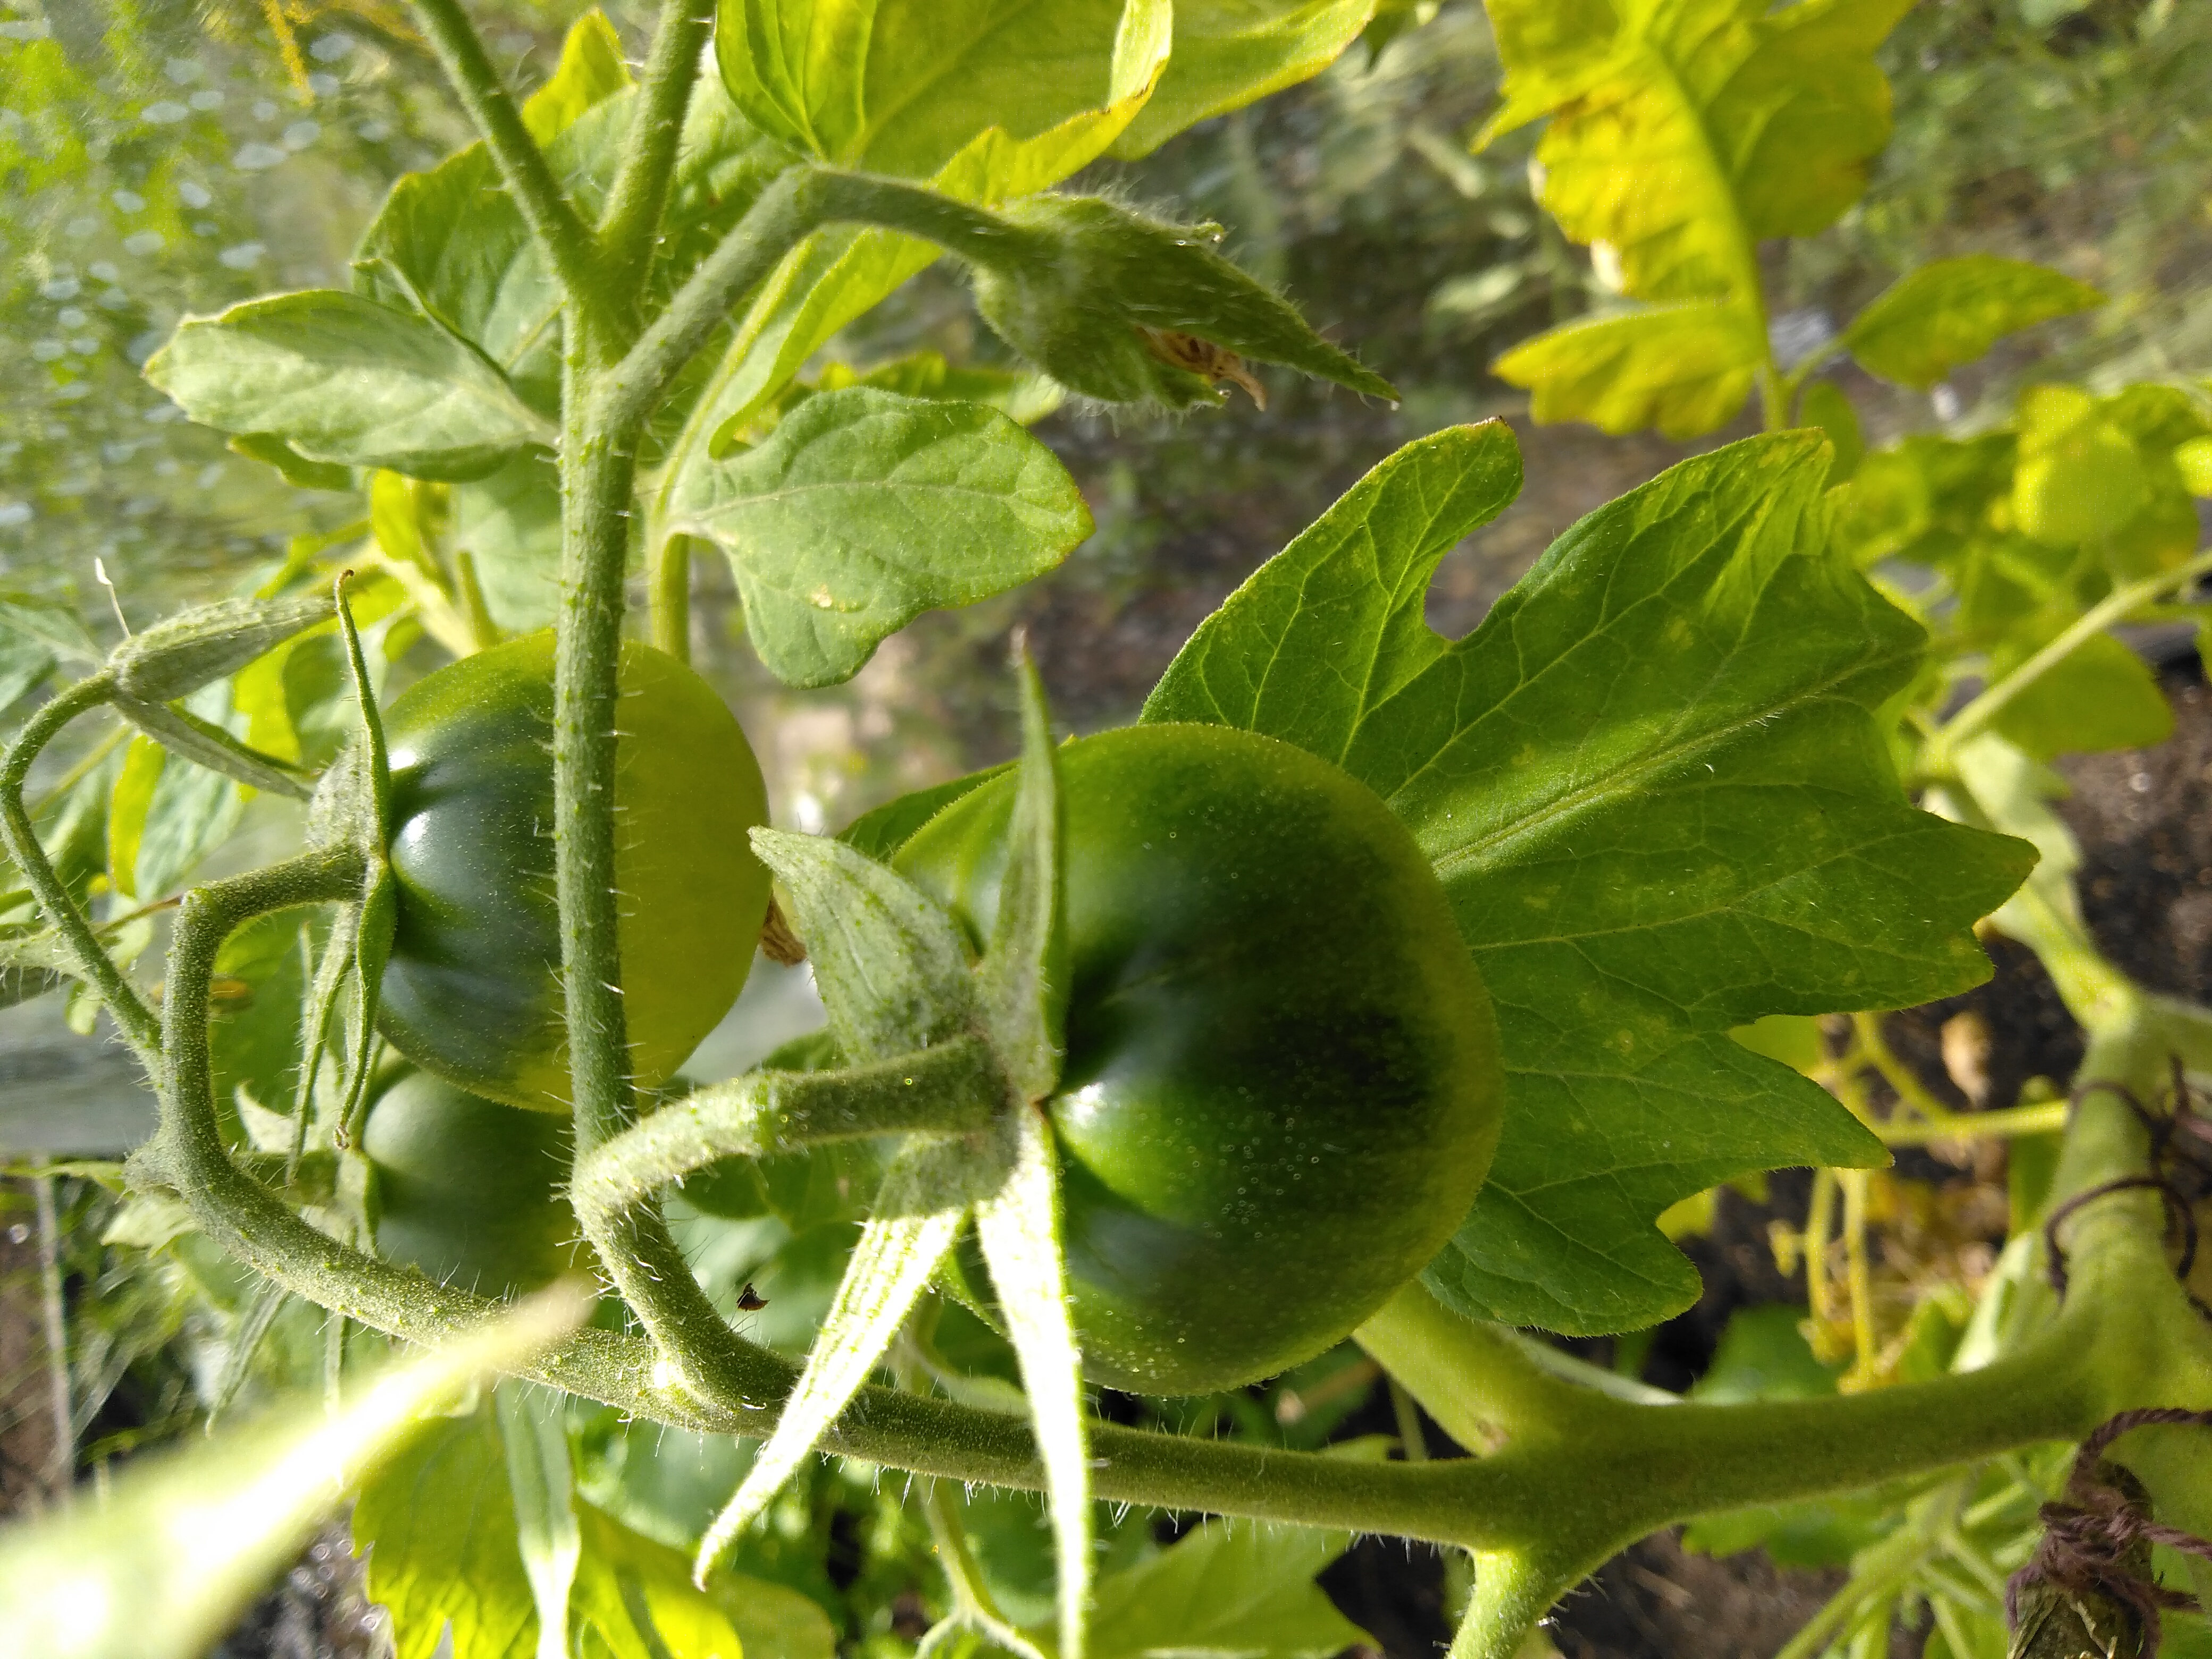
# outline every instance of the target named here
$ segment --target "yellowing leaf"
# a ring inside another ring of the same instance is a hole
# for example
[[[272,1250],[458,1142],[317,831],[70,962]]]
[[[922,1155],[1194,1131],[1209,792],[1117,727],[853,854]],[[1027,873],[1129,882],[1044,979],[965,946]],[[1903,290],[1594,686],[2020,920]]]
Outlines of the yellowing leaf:
[[[1691,437],[1716,429],[1735,416],[1747,397],[1763,355],[1754,316],[1735,303],[1696,301],[1565,325],[1522,343],[1495,362],[1492,371],[1509,383],[1533,389],[1533,416],[1540,422],[1581,420],[1617,434],[1651,427],[1673,438]]]
[[[1808,234],[1829,225],[1863,191],[1868,162],[1888,138],[1890,91],[1871,55],[1911,0],[1806,0],[1771,13],[1764,0],[1491,0],[1490,9],[1507,73],[1505,106],[1481,132],[1480,144],[1546,114],[1553,119],[1538,149],[1542,204],[1577,241],[1607,243],[1617,253],[1627,294],[1649,300],[1730,295],[1749,301],[1758,289],[1753,246],[1760,237]]]
[[[2076,387],[2054,385],[2032,387],[2021,397],[2019,411],[2019,459],[2014,479],[2013,508],[2019,529],[2048,545],[2069,545],[2118,531],[2141,510],[2149,498],[2150,483],[2133,441],[2109,421],[2091,394]]]

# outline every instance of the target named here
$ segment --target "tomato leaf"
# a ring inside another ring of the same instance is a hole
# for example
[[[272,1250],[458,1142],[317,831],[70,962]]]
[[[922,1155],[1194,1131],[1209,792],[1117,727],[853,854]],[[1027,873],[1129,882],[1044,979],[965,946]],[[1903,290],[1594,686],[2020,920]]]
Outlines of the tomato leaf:
[[[274,432],[309,460],[385,467],[419,477],[446,479],[483,475],[529,442],[550,440],[548,424],[519,399],[501,372],[465,342],[423,319],[343,291],[307,290],[244,302],[213,317],[188,317],[145,367],[145,377],[198,422],[229,433]]]
[[[1626,294],[1650,300],[1715,295],[1750,300],[1757,270],[1746,264],[1749,245],[1769,237],[1811,234],[1833,222],[1863,191],[1869,161],[1888,139],[1890,90],[1872,55],[1911,0],[1844,0],[1772,9],[1763,0],[1691,0],[1682,5],[1615,9],[1601,0],[1492,0],[1489,8],[1506,73],[1504,105],[1482,131],[1478,144],[1548,114],[1552,123],[1537,147],[1541,203],[1578,243],[1606,242],[1618,253]]]
[[[1171,55],[1157,88],[1109,149],[1116,159],[1134,160],[1149,154],[1169,138],[1205,120],[1243,106],[1274,92],[1310,79],[1333,63],[1365,28],[1376,7],[1373,0],[1176,0]]]
[[[547,144],[591,108],[634,84],[624,61],[621,40],[602,9],[593,8],[570,27],[553,74],[524,103],[521,112],[523,125],[538,144]]]
[[[925,610],[969,605],[1052,569],[1092,527],[1080,494],[1053,454],[1007,416],[979,405],[906,398],[859,386],[805,399],[760,447],[717,464],[698,456],[678,486],[667,528],[711,538],[727,553],[744,605],[748,633],[763,663],[787,684],[812,687],[842,682],[866,663],[878,642]]]
[[[1960,366],[1979,359],[2000,337],[2043,322],[2094,307],[2106,297],[2095,289],[2041,265],[1988,255],[1972,255],[1931,262],[1908,273],[1868,305],[1848,325],[1840,343],[1870,374],[1923,391]]]
[[[762,128],[834,162],[905,178],[929,178],[995,129],[1003,150],[1055,151],[1053,174],[992,194],[1039,189],[1090,161],[1123,129],[1151,89],[1168,57],[1170,7],[1163,0],[1067,0],[1050,9],[1005,5],[1002,0],[882,0],[865,9],[827,8],[787,0],[723,0],[715,44],[726,84],[739,107]]]
[[[1158,1653],[1238,1655],[1240,1659],[1326,1659],[1373,1640],[1339,1611],[1312,1579],[1341,1554],[1351,1539],[1346,1534],[1276,1523],[1209,1520],[1152,1559],[1101,1579],[1097,1587],[1091,1635],[1091,1659],[1142,1659]]]
[[[1419,623],[1424,586],[1417,577],[1376,583],[1334,633],[1358,641],[1303,698],[1243,698],[1215,690],[1259,681],[1315,594],[1341,605],[1365,567],[1399,568],[1352,536],[1321,568],[1302,538],[1202,625],[1146,706],[1145,719],[1215,719],[1308,743],[1382,793],[1433,860],[1497,1006],[1509,1080],[1507,1124],[1490,1178],[1460,1233],[1428,1271],[1437,1293],[1469,1314],[1582,1334],[1639,1328],[1690,1304],[1697,1275],[1651,1224],[1676,1200],[1754,1168],[1880,1163],[1887,1154],[1823,1090],[1728,1040],[1727,1030],[1765,1014],[1902,1006],[1966,988],[1990,972],[1970,926],[2020,883],[2032,858],[2023,844],[1951,827],[1909,806],[1872,714],[1917,668],[1923,635],[1826,547],[1825,443],[1802,434],[1746,441],[1685,463],[1571,528],[1467,640],[1448,643]],[[1388,695],[1363,700],[1371,674]]]
[[[514,634],[552,625],[559,605],[560,502],[558,471],[550,457],[538,451],[519,455],[483,479],[453,486],[453,544],[472,557],[488,613],[499,628]]]
[[[848,1065],[912,1054],[969,1027],[975,995],[967,950],[957,926],[933,900],[895,872],[836,841],[756,828],[750,842],[788,897],[793,925],[805,942],[838,1048]]]
[[[417,1502],[407,1470],[422,1471],[422,1443],[441,1437],[427,1414],[477,1376],[526,1363],[532,1352],[574,1327],[583,1309],[573,1303],[525,1310],[454,1346],[391,1369],[333,1415],[319,1402],[133,1461],[106,1503],[70,1507],[12,1527],[0,1552],[0,1604],[7,1607],[10,1651],[80,1659],[194,1659],[210,1650],[343,1498],[345,1486],[366,1474],[368,1489]],[[404,1628],[398,1659],[426,1659],[438,1644],[438,1629]],[[420,1521],[467,1529],[465,1504],[421,1504]],[[457,1643],[453,1659],[476,1659],[507,1650]]]
[[[1755,319],[1742,306],[1726,301],[1693,300],[1570,323],[1536,336],[1503,355],[1492,366],[1500,379],[1533,391],[1532,415],[1540,422],[1583,421],[1616,435],[1649,428],[1679,440],[1715,430],[1735,417],[1747,397],[1764,353]]]

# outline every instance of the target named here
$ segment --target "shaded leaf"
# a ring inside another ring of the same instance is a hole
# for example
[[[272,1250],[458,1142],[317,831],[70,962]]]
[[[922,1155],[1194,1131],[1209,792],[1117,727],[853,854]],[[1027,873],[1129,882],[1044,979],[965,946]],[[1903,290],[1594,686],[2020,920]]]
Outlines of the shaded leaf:
[[[880,641],[926,610],[967,605],[1018,585],[1052,568],[1091,531],[1091,518],[1074,484],[1054,455],[1006,416],[976,405],[941,403],[856,386],[807,398],[757,448],[716,464],[699,456],[677,487],[667,527],[714,540],[729,555],[753,645],[765,664],[788,684],[832,684],[858,672]]]
[[[1577,1332],[1637,1328],[1689,1304],[1697,1276],[1651,1224],[1675,1200],[1758,1167],[1879,1163],[1887,1153],[1821,1090],[1729,1040],[1727,1030],[1767,1013],[1904,1006],[1978,982],[1989,970],[1970,926],[2017,884],[2031,857],[2021,844],[1960,830],[1911,808],[1899,787],[1873,712],[1916,671],[1923,636],[1825,546],[1825,443],[1794,433],[1743,442],[1685,463],[1571,528],[1465,641],[1430,642],[1331,757],[1382,793],[1433,860],[1498,1008],[1509,1082],[1507,1122],[1488,1184],[1428,1279],[1450,1304],[1480,1316]],[[1240,648],[1264,664],[1313,591],[1331,591],[1289,556],[1267,567],[1193,642],[1213,681]],[[1402,663],[1423,592],[1407,582],[1395,638]],[[1331,697],[1339,711],[1358,708],[1356,652]],[[1303,709],[1276,732],[1294,741],[1328,725]],[[1202,705],[1178,700],[1180,718],[1206,718]]]
[[[1922,391],[1942,380],[1952,369],[1980,358],[1998,338],[2042,322],[2094,307],[2105,300],[2098,290],[2046,267],[1984,254],[1933,261],[1910,272],[1869,304],[1845,329],[1840,343],[1869,373]]]
[[[476,350],[427,320],[340,290],[308,290],[248,301],[213,317],[187,318],[144,368],[147,380],[174,399],[191,419],[229,433],[276,433],[307,459],[388,468],[427,478],[478,477],[526,443],[550,436],[544,422],[518,399],[504,377]]]
[[[994,779],[1007,769],[1005,764],[963,776],[939,785],[907,793],[858,817],[838,835],[838,839],[872,860],[886,863],[925,823],[962,797]]]
[[[518,456],[484,478],[453,487],[453,546],[471,555],[485,606],[493,622],[508,633],[523,633],[553,624],[558,610],[561,534],[559,477],[551,456],[533,451]]]
[[[1699,435],[1726,425],[1743,407],[1764,353],[1751,317],[1741,306],[1720,301],[1692,301],[1668,306],[1650,307],[1553,328],[1510,349],[1492,365],[1498,378],[1533,391],[1532,415],[1538,422],[1583,421],[1616,435],[1651,427],[1674,439]]]
[[[2048,761],[2067,752],[2087,752],[2156,745],[2173,732],[2173,713],[2150,666],[2136,653],[2108,633],[2092,635],[2008,702],[1994,720],[1994,729],[2036,758]],[[2015,639],[1991,660],[1992,676],[2002,674],[2041,646],[2042,640],[2031,633]]]

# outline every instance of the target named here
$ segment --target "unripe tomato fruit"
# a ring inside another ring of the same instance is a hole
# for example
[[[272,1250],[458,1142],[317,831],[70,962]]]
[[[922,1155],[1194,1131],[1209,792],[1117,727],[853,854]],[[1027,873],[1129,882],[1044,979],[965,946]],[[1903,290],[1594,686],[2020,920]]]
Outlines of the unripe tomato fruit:
[[[489,1295],[503,1295],[536,1287],[590,1261],[572,1211],[560,1194],[568,1175],[569,1127],[562,1120],[482,1099],[424,1072],[411,1069],[374,1098],[362,1135],[362,1149],[374,1170],[380,1209],[375,1236],[379,1255],[416,1267],[434,1280]]]
[[[394,701],[383,715],[392,769],[391,863],[398,883],[397,930],[382,988],[380,1029],[408,1059],[472,1092],[515,1106],[567,1113],[568,1083],[555,862],[552,740],[554,639],[550,630],[509,641],[433,672]],[[622,977],[633,1077],[644,1088],[664,1083],[732,1006],[749,971],[769,899],[769,876],[749,848],[748,831],[768,817],[762,775],[742,730],[714,690],[676,659],[641,643],[624,642],[620,659],[616,828]]]
[[[1066,1256],[1086,1373],[1099,1382],[1153,1395],[1212,1392],[1283,1370],[1337,1342],[1423,1267],[1462,1222],[1490,1165],[1503,1097],[1495,1024],[1489,1000],[1436,877],[1406,829],[1370,789],[1326,762],[1274,740],[1218,726],[1154,725],[1110,732],[1060,749],[1069,991],[1063,1076],[1046,1102],[1064,1172]],[[1016,781],[1011,775],[963,796],[922,827],[896,856],[896,866],[953,912],[980,949],[994,921]]]

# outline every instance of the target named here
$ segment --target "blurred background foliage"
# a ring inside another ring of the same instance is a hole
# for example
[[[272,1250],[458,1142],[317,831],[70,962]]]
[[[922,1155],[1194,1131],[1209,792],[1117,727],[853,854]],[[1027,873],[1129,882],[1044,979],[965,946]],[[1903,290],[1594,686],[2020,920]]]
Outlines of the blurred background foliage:
[[[1463,633],[1562,528],[1686,453],[1745,434],[1754,416],[1691,446],[1527,424],[1525,398],[1488,372],[1504,349],[1611,298],[1607,272],[1533,205],[1526,130],[1475,155],[1468,140],[1496,105],[1501,69],[1474,0],[1392,0],[1364,40],[1317,80],[1182,136],[1139,163],[1101,162],[1073,184],[1227,228],[1226,249],[1407,394],[1393,410],[1285,375],[1268,379],[1269,403],[1168,419],[1060,409],[1036,427],[1083,485],[1099,530],[1060,570],[1013,595],[916,623],[845,686],[791,693],[751,660],[720,562],[699,562],[694,658],[738,705],[761,753],[779,820],[811,831],[1011,751],[1013,717],[1000,652],[1007,628],[1026,623],[1060,715],[1083,730],[1126,720],[1189,629],[1239,581],[1390,449],[1447,422],[1504,414],[1522,436],[1528,484],[1506,516],[1445,562],[1430,599],[1437,626]],[[0,588],[70,607],[103,642],[183,603],[254,587],[301,546],[360,532],[356,497],[296,489],[182,419],[137,374],[179,318],[274,289],[343,283],[353,242],[393,180],[465,141],[465,128],[398,0],[3,0],[0,46]],[[2008,417],[2022,386],[2056,378],[2099,392],[2212,366],[2212,6],[2167,0],[1922,0],[1880,51],[1894,92],[1894,130],[1864,198],[1829,232],[1761,250],[1778,355],[1811,353],[1900,273],[1970,252],[2037,261],[2097,286],[2109,304],[2019,336],[1924,395],[1837,368],[1876,447],[1917,431],[1966,437]],[[323,1375],[335,1337],[312,1310],[283,1309],[247,1378],[226,1374],[257,1302],[240,1276],[178,1224],[68,1173],[7,1188],[0,1238],[0,1503],[50,1481],[54,1369],[36,1333],[66,1320],[70,1429],[80,1469],[178,1433],[243,1381],[246,1397]],[[813,1600],[852,1643],[903,1651],[929,1571],[922,1524],[870,1470],[826,1467],[787,1498],[742,1565]],[[744,1449],[582,1415],[585,1495],[640,1533],[679,1545],[743,1472]],[[771,1299],[761,1339],[802,1350],[848,1242],[853,1218],[815,1191],[701,1233],[726,1294],[755,1278]],[[1348,1347],[1261,1390],[1189,1405],[1182,1425],[1304,1445],[1401,1425],[1371,1366]],[[858,368],[927,349],[957,365],[1006,366],[956,276],[939,265],[831,344],[823,359]],[[1044,1607],[1049,1553],[1031,1500],[979,1493],[964,1501],[981,1563],[1010,1612]],[[544,76],[580,3],[475,0],[471,9],[518,85]],[[763,968],[705,1070],[746,1065],[809,1018],[802,979]],[[939,1340],[957,1371],[988,1376],[1004,1358],[952,1315]],[[0,1032],[0,1081],[21,1096],[56,1081]],[[1158,1547],[1150,1522],[1109,1515],[1101,1533],[1130,1562]],[[607,7],[636,55],[647,8]],[[386,641],[402,678],[437,656]],[[1647,1374],[1676,1385],[1662,1341]],[[1782,1333],[1775,1364],[1809,1363]],[[1375,1571],[1355,1553],[1331,1583]],[[237,1652],[277,1650],[249,1632]]]

